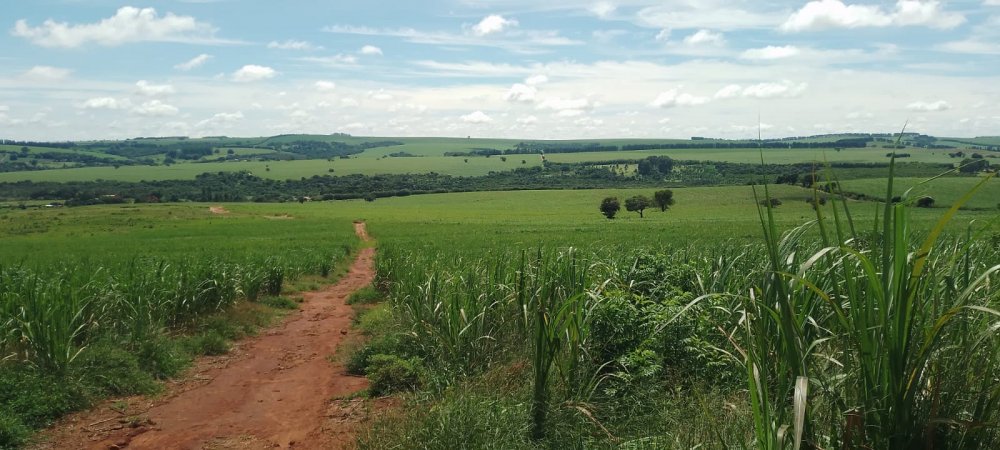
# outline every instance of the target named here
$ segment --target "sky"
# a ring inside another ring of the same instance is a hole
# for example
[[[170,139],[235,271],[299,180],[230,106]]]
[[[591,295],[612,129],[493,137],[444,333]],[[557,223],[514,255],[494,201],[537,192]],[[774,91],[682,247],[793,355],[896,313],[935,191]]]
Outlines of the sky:
[[[933,0],[655,0],[435,0],[322,1],[318,0],[148,0],[142,3],[99,0],[6,0],[0,8],[0,138],[26,140],[80,140],[162,136],[259,136],[292,133],[346,133],[365,136],[460,136],[538,139],[753,137],[805,136],[839,132],[896,132],[907,122],[908,130],[942,136],[1000,136],[1000,0],[937,1]]]

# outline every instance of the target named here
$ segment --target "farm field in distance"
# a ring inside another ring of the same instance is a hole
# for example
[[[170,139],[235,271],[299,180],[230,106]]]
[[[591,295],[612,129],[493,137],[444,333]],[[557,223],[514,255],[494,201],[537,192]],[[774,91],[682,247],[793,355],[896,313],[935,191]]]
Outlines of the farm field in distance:
[[[443,153],[515,148],[520,140],[400,139],[401,145],[352,147],[396,138],[312,137],[340,144],[308,144],[296,137],[242,139],[199,158],[230,158],[215,162],[181,161],[183,146],[153,158],[179,158],[169,165],[103,165],[121,159],[85,160],[97,166],[0,173],[12,196],[0,203],[0,337],[10,357],[0,368],[0,445],[22,445],[52,432],[31,433],[107,397],[154,393],[196,361],[227,354],[233,346],[279,320],[293,320],[313,295],[338,279],[365,248],[375,245],[374,284],[352,294],[358,340],[323,358],[325,366],[365,380],[368,387],[350,400],[374,412],[352,438],[363,449],[401,448],[415,435],[432,447],[562,448],[564,441],[595,448],[642,447],[740,446],[776,430],[754,423],[756,416],[773,415],[775,423],[788,422],[795,407],[782,402],[804,382],[786,378],[787,362],[799,357],[817,384],[849,378],[851,387],[811,391],[810,421],[843,428],[838,405],[882,384],[866,384],[859,372],[820,362],[819,353],[864,366],[865,340],[836,338],[892,328],[892,323],[862,327],[897,305],[881,299],[902,295],[885,278],[882,260],[900,277],[922,277],[914,300],[925,307],[889,314],[912,314],[914,339],[930,339],[939,320],[929,303],[971,311],[954,317],[981,334],[990,324],[972,312],[990,310],[1000,300],[994,279],[1000,261],[997,181],[990,179],[938,231],[924,276],[913,273],[914,255],[952,205],[992,173],[990,150],[898,149],[896,194],[942,172],[951,172],[915,189],[908,203],[882,203],[890,162],[883,148],[698,148],[562,152],[447,156]],[[991,346],[956,355],[943,351],[927,357],[948,368],[946,380],[924,370],[916,376],[951,393],[966,385],[990,399],[996,392],[969,379],[997,371]],[[757,367],[775,388],[766,407],[749,401],[747,367]],[[960,435],[942,431],[941,440],[1000,439],[987,429]],[[885,347],[912,366],[926,367],[910,350]],[[41,391],[50,397],[46,408],[27,408]],[[888,442],[880,433],[896,425],[879,422],[871,442]],[[920,345],[959,345],[961,334]],[[253,148],[263,142],[296,144],[283,150]],[[842,430],[813,436],[840,445]],[[376,242],[365,243],[354,233],[362,225]],[[782,308],[795,319],[783,324],[772,308]],[[924,399],[898,406],[925,412]],[[867,406],[873,423],[883,419],[876,404]],[[933,196],[933,207],[917,207],[916,198]],[[606,140],[599,145],[635,145],[631,140]],[[611,197],[620,208],[609,213],[602,207]],[[133,413],[156,421],[156,409]],[[977,413],[985,420],[1000,412],[987,409]],[[385,395],[401,406],[384,408]],[[239,161],[279,155],[286,159]],[[560,145],[598,145],[592,140]],[[758,356],[784,354],[774,362]],[[923,426],[908,431],[922,438]]]

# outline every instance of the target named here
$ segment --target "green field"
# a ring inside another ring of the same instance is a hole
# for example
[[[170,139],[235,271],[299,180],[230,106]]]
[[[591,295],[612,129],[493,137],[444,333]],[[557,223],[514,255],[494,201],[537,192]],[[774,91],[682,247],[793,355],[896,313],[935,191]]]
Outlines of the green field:
[[[127,181],[181,179],[191,179],[202,173],[225,171],[249,171],[258,176],[273,179],[295,179],[320,175],[435,173],[462,176],[478,176],[493,172],[541,165],[542,157],[537,154],[508,154],[506,163],[499,157],[444,157],[447,152],[469,152],[479,149],[508,150],[523,142],[514,139],[357,137],[338,135],[284,135],[268,138],[208,138],[195,140],[165,139],[134,139],[123,144],[161,146],[164,152],[144,157],[160,164],[156,166],[135,165],[59,168],[63,163],[40,160],[38,165],[53,169],[22,172],[0,172],[0,182],[33,181],[85,181],[97,179]],[[708,148],[661,150],[608,151],[571,153],[549,153],[545,157],[548,161],[576,163],[624,159],[641,159],[651,156],[668,156],[676,160],[713,161],[755,164],[763,161],[769,164],[785,164],[814,162],[887,163],[886,153],[892,151],[876,143],[865,148],[787,149],[757,149],[751,141],[746,148],[720,149]],[[177,145],[209,145],[215,150],[200,160],[206,161],[226,156],[227,150],[233,149],[235,156],[245,159],[279,153],[285,157],[298,158],[302,156],[256,146],[280,146],[303,141],[330,142],[350,145],[394,141],[404,144],[370,148],[347,159],[297,159],[289,161],[258,161],[196,162],[180,160],[169,166],[162,165],[166,151]],[[697,144],[709,147],[716,143],[733,144],[728,141],[711,140],[603,139],[604,140],[525,141],[529,143],[549,145],[583,145],[592,144],[620,146],[638,144]],[[961,160],[948,156],[954,150],[907,148],[894,151],[912,155],[899,161],[952,164]],[[73,153],[122,161],[129,159],[99,151],[102,145],[110,146],[115,142],[89,142],[80,144],[82,149],[55,149],[31,147],[29,155],[44,152]],[[831,142],[836,136],[799,139],[799,142]],[[19,151],[19,146],[5,145],[0,150]],[[395,153],[406,153],[414,157],[389,157]]]
[[[934,205],[940,207],[950,206],[967,193],[977,184],[982,181],[982,177],[944,177],[928,182],[922,178],[897,178],[894,182],[894,195],[903,195],[906,191],[912,189],[908,197],[913,200],[925,196],[930,196],[935,200]],[[994,210],[1000,207],[1000,180],[991,179],[963,206],[967,208]],[[886,194],[886,179],[875,178],[869,179],[846,180],[842,182],[842,186],[845,191],[862,193],[875,198],[884,198]]]

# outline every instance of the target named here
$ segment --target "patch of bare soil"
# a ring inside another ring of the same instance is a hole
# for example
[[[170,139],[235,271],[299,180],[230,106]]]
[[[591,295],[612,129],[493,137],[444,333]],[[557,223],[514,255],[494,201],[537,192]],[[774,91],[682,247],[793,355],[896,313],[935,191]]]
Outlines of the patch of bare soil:
[[[209,206],[209,211],[214,214],[225,215],[225,214],[229,214],[229,212],[225,207],[221,206]]]
[[[380,401],[351,400],[351,395],[368,387],[366,378],[347,375],[344,367],[329,358],[346,339],[351,338],[353,309],[345,303],[352,292],[371,283],[374,275],[373,263],[374,249],[366,248],[360,252],[347,275],[333,285],[318,291],[305,293],[300,311],[292,314],[279,326],[237,345],[233,352],[223,357],[200,358],[186,377],[167,386],[167,394],[159,398],[136,397],[109,401],[95,409],[70,416],[46,432],[46,441],[36,449],[340,449],[354,447],[356,428],[380,406]],[[356,232],[364,240],[369,240],[364,223],[355,223]]]

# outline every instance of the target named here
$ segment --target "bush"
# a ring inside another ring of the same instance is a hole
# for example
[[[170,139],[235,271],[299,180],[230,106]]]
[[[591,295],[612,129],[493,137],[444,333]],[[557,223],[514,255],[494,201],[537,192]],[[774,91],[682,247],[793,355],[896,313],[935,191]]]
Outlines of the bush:
[[[782,204],[782,203],[779,199],[775,198],[768,198],[770,199],[765,199],[760,201],[759,203],[761,206],[765,206],[776,207]]]
[[[83,392],[74,384],[65,379],[27,367],[0,368],[0,409],[6,413],[18,417],[24,425],[33,428],[39,428],[47,425],[53,420],[69,412],[86,407],[89,403]]]
[[[20,420],[20,418],[4,409],[0,409],[0,449],[10,449],[17,448],[24,444],[32,431]]]
[[[176,376],[190,364],[192,358],[184,350],[179,343],[162,336],[140,342],[136,354],[140,367],[157,379],[161,380]]]
[[[377,354],[368,358],[367,377],[370,382],[369,393],[373,396],[379,396],[399,391],[413,390],[421,386],[423,367],[421,360],[417,358],[404,359],[395,355]]]
[[[299,308],[299,303],[294,300],[287,297],[277,296],[269,296],[262,299],[260,303],[267,306],[278,309],[295,310]]]
[[[926,208],[930,208],[934,206],[935,200],[929,196],[925,196],[918,199],[916,203],[916,207]]]
[[[86,348],[76,360],[74,369],[76,374],[91,396],[119,396],[151,393],[156,391],[158,387],[152,375],[142,369],[139,359],[128,351],[124,347],[112,342],[101,342]]]
[[[213,356],[222,355],[228,353],[230,349],[226,339],[218,331],[212,330],[189,338],[186,342],[191,353],[197,355],[208,355]]]
[[[353,304],[369,304],[379,302],[382,298],[382,294],[377,291],[373,286],[367,286],[353,292],[349,297],[346,303],[350,305]]]

